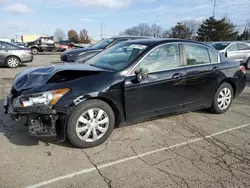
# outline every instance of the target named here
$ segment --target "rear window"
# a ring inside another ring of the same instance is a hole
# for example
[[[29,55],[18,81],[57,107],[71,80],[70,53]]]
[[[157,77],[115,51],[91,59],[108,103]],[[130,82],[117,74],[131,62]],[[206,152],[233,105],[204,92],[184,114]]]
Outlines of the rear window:
[[[217,50],[223,50],[231,43],[214,43],[210,45],[215,48]]]

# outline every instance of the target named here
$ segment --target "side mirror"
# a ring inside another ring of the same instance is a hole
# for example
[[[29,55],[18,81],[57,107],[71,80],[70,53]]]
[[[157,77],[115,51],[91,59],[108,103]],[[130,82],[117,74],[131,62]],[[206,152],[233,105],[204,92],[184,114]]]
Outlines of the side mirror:
[[[136,81],[139,83],[143,81],[148,75],[145,71],[142,70],[144,69],[138,69],[140,70],[136,70],[135,73],[136,77]]]
[[[228,51],[226,50],[224,54],[226,58],[228,55]]]

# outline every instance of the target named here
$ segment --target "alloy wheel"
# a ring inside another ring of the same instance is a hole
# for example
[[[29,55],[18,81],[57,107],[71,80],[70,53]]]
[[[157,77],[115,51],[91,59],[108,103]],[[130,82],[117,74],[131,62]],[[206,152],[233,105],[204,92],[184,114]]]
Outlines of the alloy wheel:
[[[18,66],[19,64],[19,60],[17,58],[13,57],[9,58],[7,62],[9,66],[14,68]]]
[[[79,117],[76,126],[76,132],[78,137],[82,140],[86,142],[93,142],[100,139],[100,138],[104,136],[104,135],[108,129],[109,123],[109,118],[106,112],[101,109],[97,108],[93,108],[86,111]]]
[[[224,110],[229,107],[230,104],[232,99],[232,93],[230,89],[228,88],[223,88],[219,94],[217,102],[218,106],[221,110]]]

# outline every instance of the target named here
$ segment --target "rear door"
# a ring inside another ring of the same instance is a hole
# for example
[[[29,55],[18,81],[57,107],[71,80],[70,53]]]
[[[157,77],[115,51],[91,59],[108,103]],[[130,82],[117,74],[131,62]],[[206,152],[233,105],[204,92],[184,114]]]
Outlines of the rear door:
[[[219,83],[220,77],[221,76],[220,69],[220,58],[218,52],[210,48],[200,44],[184,43],[183,45],[184,55],[185,53],[186,68],[185,91],[185,108],[188,109],[204,108],[211,105],[212,99],[215,92]]]

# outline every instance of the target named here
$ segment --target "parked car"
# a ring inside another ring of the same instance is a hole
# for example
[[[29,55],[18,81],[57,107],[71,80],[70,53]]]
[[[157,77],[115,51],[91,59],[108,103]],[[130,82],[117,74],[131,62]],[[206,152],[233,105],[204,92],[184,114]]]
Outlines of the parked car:
[[[54,51],[56,50],[56,46],[55,45],[53,36],[49,37],[40,37],[36,40],[31,42],[27,42],[27,46],[31,49],[33,55],[35,55],[39,53],[39,52],[50,51]]]
[[[31,51],[29,48],[25,48],[17,46],[17,45],[1,41],[0,42],[0,63],[9,67],[10,68],[14,68],[18,67],[21,63],[25,63],[32,62],[33,58]]]
[[[26,48],[28,46],[27,43],[23,42],[15,42],[12,44],[14,44],[21,47]]]
[[[246,78],[244,66],[240,66],[239,62],[227,59],[213,48],[198,42],[178,39],[154,39],[150,40],[132,40],[115,45],[92,58],[83,64],[75,63],[64,64],[48,67],[27,69],[17,75],[13,82],[12,90],[4,105],[7,112],[16,120],[23,116],[27,118],[27,125],[31,136],[48,135],[60,135],[67,136],[71,143],[78,147],[84,148],[96,146],[107,140],[115,127],[157,117],[166,114],[208,108],[213,112],[218,114],[225,113],[230,107],[233,100],[244,90]]]
[[[232,59],[238,61],[248,69],[250,69],[250,45],[249,43],[241,42],[215,42],[210,45],[226,56],[227,58]]]
[[[128,40],[143,39],[150,38],[148,37],[143,37],[135,36],[137,37],[130,36],[128,37],[116,37],[104,39],[95,44],[90,47],[83,48],[79,48],[74,50],[67,51],[61,54],[61,60],[65,62],[72,62],[86,60],[86,55],[88,58],[89,59],[98,53],[120,42],[126,41]]]

